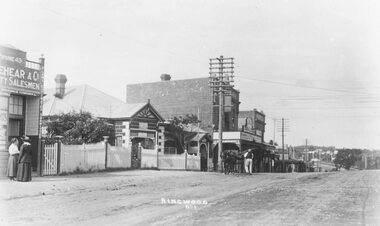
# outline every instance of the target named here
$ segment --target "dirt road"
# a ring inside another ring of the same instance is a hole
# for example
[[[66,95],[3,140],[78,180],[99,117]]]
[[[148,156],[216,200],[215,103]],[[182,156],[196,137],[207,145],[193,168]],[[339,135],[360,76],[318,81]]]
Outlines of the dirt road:
[[[1,196],[0,225],[253,225],[380,225],[380,171],[355,171],[320,173],[267,174],[241,175],[224,175],[220,173],[186,172],[182,171],[127,171],[68,176],[34,178],[31,183],[22,183],[0,180]]]

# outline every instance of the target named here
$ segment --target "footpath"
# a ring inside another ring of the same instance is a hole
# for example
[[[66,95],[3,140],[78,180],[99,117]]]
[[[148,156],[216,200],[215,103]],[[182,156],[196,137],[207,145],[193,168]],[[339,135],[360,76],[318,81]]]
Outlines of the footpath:
[[[34,173],[32,175],[32,181],[28,182],[24,182],[12,181],[5,177],[0,178],[0,200],[21,199],[19,198],[47,195],[64,192],[68,192],[77,190],[81,190],[92,187],[96,187],[101,183],[107,184],[108,183],[112,184],[112,183],[116,178],[121,176],[132,175],[136,173],[136,171],[116,171],[114,172],[103,172],[83,174],[77,174],[58,176],[45,176],[41,177]],[[144,172],[141,174],[144,175]]]

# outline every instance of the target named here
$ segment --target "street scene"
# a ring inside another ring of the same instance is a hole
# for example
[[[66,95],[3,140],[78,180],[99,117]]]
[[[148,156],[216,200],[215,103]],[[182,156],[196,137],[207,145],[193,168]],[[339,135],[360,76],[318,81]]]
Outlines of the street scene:
[[[2,212],[1,225],[143,225],[380,225],[380,171],[352,171],[321,173],[285,174],[224,175],[220,173],[188,172],[178,171],[129,171],[67,176],[37,178],[33,184],[11,184],[7,181],[0,181],[2,191],[1,202]],[[21,207],[24,212],[21,217],[18,213]]]
[[[380,66],[378,62],[380,49],[380,4],[375,1],[334,0],[330,1],[276,0],[267,1],[257,0],[190,0],[128,0],[32,1],[17,0],[1,3],[0,24],[0,209],[0,225],[380,225]]]

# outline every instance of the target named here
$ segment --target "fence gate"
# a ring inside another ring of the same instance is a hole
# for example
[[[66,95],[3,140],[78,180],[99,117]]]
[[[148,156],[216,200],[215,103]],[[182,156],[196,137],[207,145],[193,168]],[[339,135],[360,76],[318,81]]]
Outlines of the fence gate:
[[[48,145],[44,145],[43,154],[43,166],[42,175],[57,175],[58,173],[58,144],[56,143],[54,144]]]

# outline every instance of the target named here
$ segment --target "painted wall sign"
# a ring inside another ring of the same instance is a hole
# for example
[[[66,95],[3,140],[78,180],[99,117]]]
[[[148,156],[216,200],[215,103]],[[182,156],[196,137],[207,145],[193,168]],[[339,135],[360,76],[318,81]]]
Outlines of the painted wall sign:
[[[262,121],[260,122],[265,122],[265,115],[264,114],[257,111],[253,112],[255,113],[255,120]]]
[[[23,52],[15,49],[12,49],[0,46],[0,87],[5,90],[18,93],[22,93],[32,95],[40,95],[42,86],[42,81],[40,71],[26,66],[26,58],[24,58]]]
[[[256,143],[262,143],[262,138],[259,136],[254,135],[253,138]]]
[[[241,132],[241,140],[252,141],[254,140],[254,135],[252,134]]]
[[[139,123],[139,128],[142,129],[148,129],[148,123],[140,122]]]
[[[262,137],[262,131],[257,129],[256,131],[256,135],[260,137]]]

